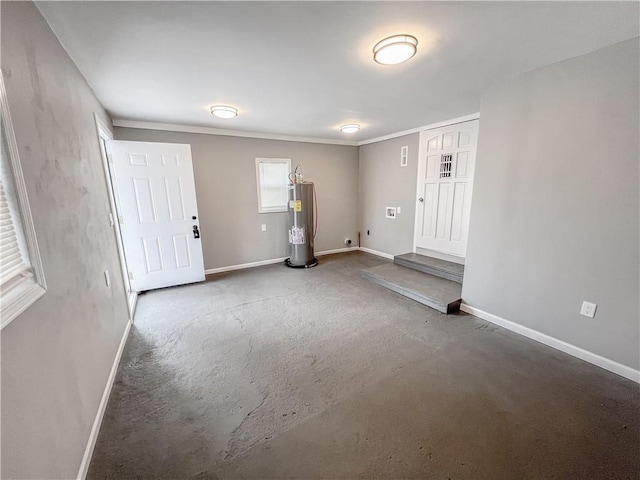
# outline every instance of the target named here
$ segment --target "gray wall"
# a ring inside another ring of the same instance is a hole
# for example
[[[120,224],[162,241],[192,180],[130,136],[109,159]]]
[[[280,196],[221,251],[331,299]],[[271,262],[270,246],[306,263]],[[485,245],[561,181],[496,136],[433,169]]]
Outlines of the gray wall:
[[[48,288],[47,293],[4,329],[1,335],[2,392],[1,415],[1,434],[2,474],[4,478],[76,478],[90,432],[128,317],[114,236],[108,222],[108,200],[93,114],[97,111],[108,123],[108,118],[92,92],[32,2],[1,2],[1,59],[11,112]],[[111,271],[112,287],[106,287],[103,276],[105,268]]]
[[[419,134],[414,134],[361,146],[359,154],[359,199],[360,203],[359,220],[362,247],[393,255],[412,252],[413,246],[416,200]],[[393,207],[401,207],[401,213],[394,219],[386,218],[386,206]],[[408,146],[408,166],[400,167],[401,146]]]
[[[639,347],[639,127],[639,45],[637,38],[589,54],[536,70],[485,91],[482,101],[477,162],[463,293],[463,302],[547,334],[636,369],[640,368]],[[578,315],[583,299],[599,304],[596,317],[591,319]]]
[[[305,179],[315,183],[318,201],[318,231],[315,243],[316,252],[346,247],[343,242],[347,235],[355,242],[357,229],[358,148],[354,147],[212,135],[123,128],[115,128],[115,139],[156,142],[191,144],[205,265],[209,269],[289,256],[287,231],[288,213],[258,214],[255,157],[292,158],[292,169],[299,163]],[[267,232],[261,232],[261,224],[267,224]]]

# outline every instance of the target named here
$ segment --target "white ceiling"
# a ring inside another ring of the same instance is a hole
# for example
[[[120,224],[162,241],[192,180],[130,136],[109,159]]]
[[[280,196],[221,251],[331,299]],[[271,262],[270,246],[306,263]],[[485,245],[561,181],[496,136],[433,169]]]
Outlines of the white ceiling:
[[[38,2],[38,7],[112,118],[328,139],[360,141],[480,111],[480,92],[493,82],[640,35],[638,2],[202,2],[64,2]],[[373,63],[371,51],[375,43],[386,36],[405,32],[419,38],[418,54],[404,65],[384,66]],[[210,115],[209,106],[219,103],[236,106],[241,114],[233,120],[221,120]],[[339,132],[338,125],[359,122],[363,130],[348,136]]]

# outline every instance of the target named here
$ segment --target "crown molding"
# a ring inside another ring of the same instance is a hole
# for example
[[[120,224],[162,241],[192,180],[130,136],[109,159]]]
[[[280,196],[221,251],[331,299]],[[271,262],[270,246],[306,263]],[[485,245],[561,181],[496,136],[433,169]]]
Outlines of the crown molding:
[[[117,119],[113,119],[113,126],[118,127],[165,131],[214,135],[261,139],[286,141],[347,146],[361,146],[384,141],[432,129],[480,119],[480,112],[470,114],[414,128],[360,141],[354,141],[309,137],[304,137],[235,130],[220,129],[211,127],[192,126],[184,125]]]
[[[298,142],[350,146],[358,146],[358,142],[354,141],[340,140],[310,137],[304,137],[254,132],[235,130],[230,130],[214,128],[150,122],[118,119],[113,119],[113,126],[118,127],[178,132],[237,137]]]
[[[431,129],[452,125],[469,121],[475,120],[480,118],[480,112],[475,113],[442,121],[411,129],[393,133],[386,135],[358,142],[358,146],[366,145],[396,138],[420,132]]]

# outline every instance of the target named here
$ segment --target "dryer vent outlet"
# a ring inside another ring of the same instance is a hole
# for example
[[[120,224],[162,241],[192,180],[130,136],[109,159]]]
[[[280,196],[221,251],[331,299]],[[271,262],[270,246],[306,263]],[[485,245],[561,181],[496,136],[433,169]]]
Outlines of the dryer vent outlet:
[[[350,238],[346,237],[344,241],[344,244],[347,246],[351,246],[352,242]]]

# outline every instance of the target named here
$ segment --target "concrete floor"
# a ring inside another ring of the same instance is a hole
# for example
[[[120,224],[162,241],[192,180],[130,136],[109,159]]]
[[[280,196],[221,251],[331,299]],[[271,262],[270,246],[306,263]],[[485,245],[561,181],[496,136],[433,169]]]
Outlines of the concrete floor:
[[[205,283],[156,291],[141,295],[136,317],[114,385],[89,472],[89,479],[195,478],[427,478],[432,479],[640,478],[640,391],[637,384],[466,314],[446,316],[360,278],[360,270],[386,261],[361,252],[321,257],[319,266],[303,271],[276,265],[212,276]]]

